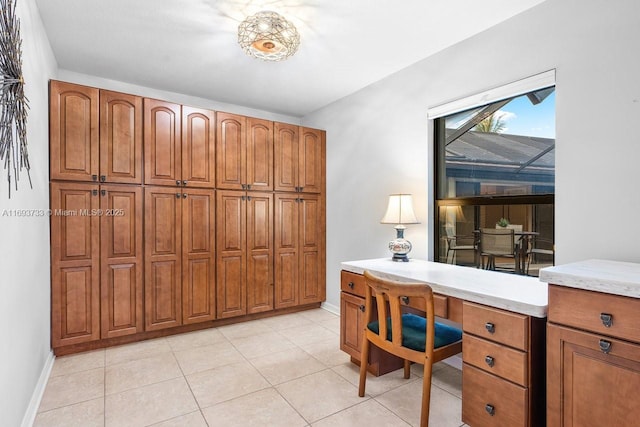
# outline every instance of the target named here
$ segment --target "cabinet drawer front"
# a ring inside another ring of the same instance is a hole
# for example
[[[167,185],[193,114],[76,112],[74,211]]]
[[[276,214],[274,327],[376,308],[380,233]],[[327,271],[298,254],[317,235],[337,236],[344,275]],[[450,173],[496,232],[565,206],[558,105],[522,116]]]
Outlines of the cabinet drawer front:
[[[488,307],[473,303],[467,302],[463,302],[463,330],[474,335],[512,347],[526,351],[528,350],[529,320],[528,316],[493,308]]]
[[[640,342],[640,300],[626,297],[551,285],[549,289],[549,309],[548,318],[550,322],[571,326],[601,334],[625,339],[636,342]],[[610,320],[610,326],[604,326]]]
[[[504,426],[515,427],[528,425],[528,393],[527,389],[516,385],[484,372],[465,363],[463,367],[462,408],[462,421],[475,427],[496,426]]]
[[[342,270],[341,273],[341,290],[348,293],[363,297],[365,296],[365,280],[364,276],[359,274],[349,272]]]
[[[527,353],[485,340],[465,333],[463,336],[463,361],[480,369],[526,387],[528,384],[527,365]]]

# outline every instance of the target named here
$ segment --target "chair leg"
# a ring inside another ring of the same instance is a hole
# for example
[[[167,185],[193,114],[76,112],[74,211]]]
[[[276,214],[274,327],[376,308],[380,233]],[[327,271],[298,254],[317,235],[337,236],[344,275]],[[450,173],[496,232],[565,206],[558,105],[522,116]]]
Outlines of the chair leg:
[[[405,359],[404,362],[404,379],[409,379],[410,377],[410,366],[411,364],[409,360]]]
[[[358,393],[359,397],[365,397],[365,390],[367,371],[367,364],[369,352],[370,343],[365,335],[363,339],[361,355],[360,366],[359,390]]]
[[[422,401],[420,424],[421,427],[428,427],[429,423],[430,396],[431,389],[432,367],[431,360],[427,359],[426,358],[424,366],[423,380]]]

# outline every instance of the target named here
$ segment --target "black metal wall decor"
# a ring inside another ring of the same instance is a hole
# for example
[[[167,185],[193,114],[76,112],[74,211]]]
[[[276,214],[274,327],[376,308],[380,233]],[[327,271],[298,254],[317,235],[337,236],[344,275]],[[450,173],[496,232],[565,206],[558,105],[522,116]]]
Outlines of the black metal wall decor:
[[[30,168],[27,149],[27,128],[26,130],[28,102],[24,92],[24,81],[22,73],[22,41],[20,35],[20,23],[16,16],[16,2],[12,0],[0,0],[0,124],[0,159],[7,173],[9,196],[11,196],[12,176],[14,177],[14,187],[18,190],[19,172],[25,169],[29,180],[29,184],[32,188],[31,178],[29,172]]]

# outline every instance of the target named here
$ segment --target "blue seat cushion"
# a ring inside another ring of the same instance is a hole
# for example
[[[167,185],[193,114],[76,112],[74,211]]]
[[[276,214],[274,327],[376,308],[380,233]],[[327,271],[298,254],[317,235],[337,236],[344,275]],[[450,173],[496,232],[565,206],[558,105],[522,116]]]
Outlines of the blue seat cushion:
[[[402,314],[402,346],[418,351],[425,351],[426,329],[426,318],[412,314]],[[439,322],[435,322],[435,330],[434,349],[453,343],[462,339],[462,330]],[[367,325],[368,329],[379,335],[379,324],[377,320]],[[391,318],[387,318],[387,340],[392,342],[392,333]]]

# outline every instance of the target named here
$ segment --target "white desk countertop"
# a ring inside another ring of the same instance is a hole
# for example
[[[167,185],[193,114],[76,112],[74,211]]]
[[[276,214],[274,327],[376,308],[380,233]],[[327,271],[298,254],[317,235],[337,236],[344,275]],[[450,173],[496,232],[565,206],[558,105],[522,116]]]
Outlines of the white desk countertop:
[[[426,283],[430,285],[434,292],[490,306],[536,317],[543,318],[547,316],[548,295],[547,284],[541,282],[538,278],[490,271],[473,268],[413,259],[408,262],[394,262],[389,258],[342,262],[342,269],[354,273],[361,274],[366,270],[386,278],[402,281],[410,281]]]
[[[618,295],[636,298],[640,298],[640,264],[634,263],[605,260],[594,259],[540,269],[540,280],[551,284]]]

